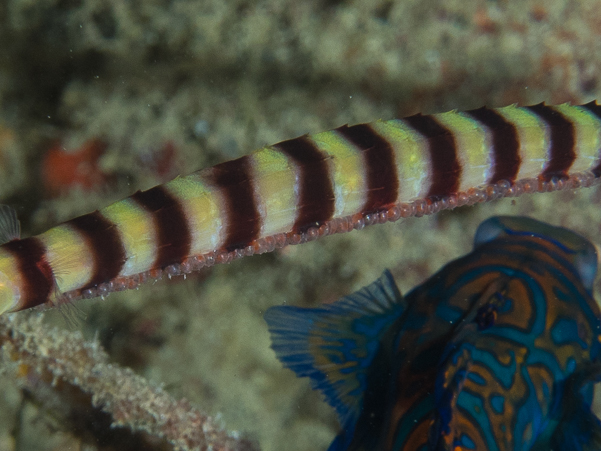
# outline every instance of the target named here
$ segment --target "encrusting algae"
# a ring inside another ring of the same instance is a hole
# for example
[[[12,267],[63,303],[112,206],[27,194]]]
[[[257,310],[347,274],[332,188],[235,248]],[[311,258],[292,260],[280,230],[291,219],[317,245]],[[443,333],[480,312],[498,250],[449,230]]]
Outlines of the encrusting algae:
[[[61,428],[70,427],[83,443],[100,444],[105,447],[115,446],[150,450],[170,449],[166,443],[179,450],[209,449],[227,451],[251,451],[257,448],[238,434],[224,430],[219,421],[203,414],[183,399],[176,400],[161,388],[153,385],[130,369],[109,363],[108,356],[96,341],[86,342],[80,332],[69,332],[44,325],[40,315],[12,315],[0,317],[0,375],[7,376],[16,381],[18,387],[26,392],[29,399],[43,406],[46,411],[60,421]]]

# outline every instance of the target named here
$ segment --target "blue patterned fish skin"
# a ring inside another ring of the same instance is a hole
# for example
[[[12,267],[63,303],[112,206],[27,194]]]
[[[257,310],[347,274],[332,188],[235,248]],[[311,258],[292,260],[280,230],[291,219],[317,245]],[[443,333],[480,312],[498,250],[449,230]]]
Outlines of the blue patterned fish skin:
[[[592,386],[601,377],[601,313],[591,293],[598,263],[595,247],[577,233],[524,217],[494,217],[480,224],[472,253],[452,262],[403,297],[387,271],[378,281],[335,303],[315,309],[276,306],[265,313],[278,359],[300,376],[306,376],[336,410],[343,428],[328,450],[441,451],[544,451],[601,451],[601,421],[591,412]]]

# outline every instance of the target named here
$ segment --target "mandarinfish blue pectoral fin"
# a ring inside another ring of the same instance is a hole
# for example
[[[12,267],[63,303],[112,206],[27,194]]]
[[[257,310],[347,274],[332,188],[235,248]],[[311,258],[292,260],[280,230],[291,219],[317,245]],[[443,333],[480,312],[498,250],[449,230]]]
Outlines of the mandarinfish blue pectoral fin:
[[[591,293],[596,275],[598,263],[597,251],[592,243],[582,236],[570,230],[544,223],[528,217],[499,216],[490,218],[482,223],[477,230],[474,240],[474,247],[476,248],[483,244],[505,236],[526,236],[530,238],[539,238],[555,245],[567,255],[576,272],[580,277],[584,287]]]
[[[572,451],[596,451],[601,450],[601,420],[590,410],[593,397],[593,384],[601,378],[601,368],[596,368],[594,376],[585,376],[586,382],[581,382],[582,378],[577,375],[572,376],[563,389],[564,395],[559,406],[557,425],[549,442],[543,444],[539,447],[533,447],[533,451],[551,450]]]
[[[368,376],[374,360],[380,349],[384,335],[405,310],[405,302],[389,271],[385,271],[378,280],[354,293],[335,302],[318,308],[301,308],[289,306],[279,306],[268,309],[265,314],[272,340],[272,347],[280,361],[299,376],[310,378],[312,386],[323,393],[328,403],[336,409],[343,430],[329,450],[347,449],[362,409],[365,393],[368,388]]]
[[[569,451],[596,451],[601,450],[601,422],[599,419],[583,401],[580,406],[571,416],[566,418],[557,426],[557,430],[549,447],[543,448],[546,450],[550,449],[554,450]]]

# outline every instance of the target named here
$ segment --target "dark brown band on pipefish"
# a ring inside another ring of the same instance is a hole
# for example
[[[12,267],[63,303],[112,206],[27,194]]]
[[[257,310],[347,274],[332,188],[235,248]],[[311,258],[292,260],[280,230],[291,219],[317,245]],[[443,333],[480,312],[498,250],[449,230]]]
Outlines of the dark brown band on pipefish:
[[[394,151],[390,143],[382,137],[368,124],[360,124],[353,126],[342,126],[335,130],[349,141],[363,153],[366,170],[367,199],[363,209],[366,214],[380,211],[396,203],[399,196],[399,181],[396,167]]]
[[[20,310],[37,306],[46,303],[50,298],[55,281],[52,269],[48,263],[45,255],[46,251],[45,247],[39,239],[34,237],[24,239],[11,241],[3,245],[3,248],[11,253],[16,260],[18,270],[23,280],[22,290],[20,304]]]
[[[118,276],[126,260],[126,253],[116,225],[97,211],[69,220],[66,224],[76,231],[80,233],[90,249],[93,256],[94,266],[92,275],[88,283],[81,288],[82,290],[94,287],[101,283],[109,281]]]
[[[434,117],[418,114],[403,119],[406,123],[427,139],[430,155],[431,168],[432,172],[431,177],[432,182],[428,192],[427,197],[435,199],[444,198],[459,191],[461,172],[462,174],[461,166],[458,160],[455,140],[452,132],[447,129],[437,122]]]
[[[508,181],[512,183],[516,180],[521,163],[521,158],[519,152],[519,137],[515,125],[508,121],[500,114],[492,109],[484,107],[468,111],[464,113],[484,125],[488,130],[492,136],[491,142],[492,146],[492,154],[493,165],[490,178],[487,181],[488,184],[495,184],[502,180]]]
[[[576,158],[575,147],[575,128],[572,122],[566,118],[559,112],[541,102],[541,104],[525,107],[542,119],[548,125],[550,132],[550,145],[548,157],[548,161],[541,175],[544,180],[549,181],[552,177],[566,178],[569,170]]]
[[[297,233],[305,232],[310,227],[318,226],[331,219],[335,210],[335,196],[328,166],[327,156],[318,149],[306,136],[280,142],[272,147],[280,151],[293,161],[299,172],[299,186],[298,211],[293,231]]]
[[[131,198],[153,215],[157,234],[157,256],[153,268],[163,268],[172,264],[179,264],[190,254],[191,242],[191,235],[184,211],[178,200],[161,185],[145,191],[135,193]]]
[[[203,175],[209,183],[220,189],[225,203],[227,231],[224,246],[225,250],[230,251],[247,246],[254,240],[258,239],[261,225],[261,218],[255,201],[250,160],[247,156],[238,159],[219,164],[203,173]]]

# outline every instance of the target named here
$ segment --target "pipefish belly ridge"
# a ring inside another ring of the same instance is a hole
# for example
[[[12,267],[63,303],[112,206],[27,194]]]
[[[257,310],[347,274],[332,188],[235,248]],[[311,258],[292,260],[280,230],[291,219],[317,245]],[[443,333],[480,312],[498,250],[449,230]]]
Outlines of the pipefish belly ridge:
[[[13,210],[5,206],[0,212],[0,231],[0,312],[13,312],[44,304],[52,305],[136,287],[149,279],[159,279],[163,273],[170,275],[186,274],[206,266],[307,241],[329,234],[351,231],[369,225],[509,196],[597,184],[601,177],[601,106],[593,102],[581,106],[540,104],[527,107],[485,108],[355,125],[284,141],[258,150],[249,155],[208,168],[143,191],[100,210],[72,219],[39,235],[20,240],[18,222]]]
[[[300,376],[309,377],[313,385],[337,411],[342,429],[328,450],[433,451],[591,451],[601,449],[601,422],[592,412],[593,384],[601,379],[601,313],[592,293],[597,266],[597,254],[594,245],[575,233],[525,217],[493,217],[480,224],[472,253],[452,262],[403,297],[389,272],[372,284],[332,304],[318,308],[272,307],[265,314],[272,337],[272,346],[281,362]]]

